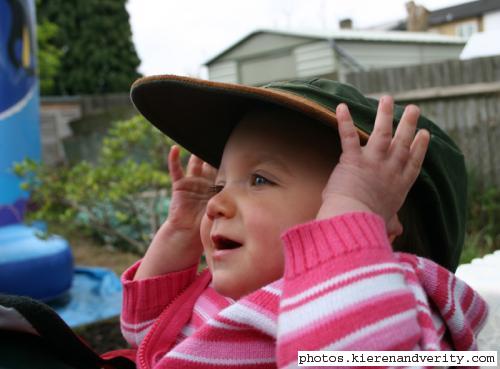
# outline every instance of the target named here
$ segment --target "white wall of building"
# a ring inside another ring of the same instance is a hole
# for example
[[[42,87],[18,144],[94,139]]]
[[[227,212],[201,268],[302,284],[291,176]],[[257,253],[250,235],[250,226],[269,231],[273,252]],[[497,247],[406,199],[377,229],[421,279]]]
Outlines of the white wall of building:
[[[320,41],[319,42],[315,42],[305,45],[297,47],[293,50],[295,60],[296,72],[296,77],[305,77],[322,75],[334,72],[335,70],[335,59],[333,50],[328,41]]]
[[[500,11],[495,11],[497,12],[491,12],[484,15],[483,22],[484,31],[499,30],[500,30]]]
[[[230,83],[238,83],[238,66],[236,61],[225,61],[223,62],[217,63],[213,65],[208,69],[209,79],[213,81],[223,82]]]

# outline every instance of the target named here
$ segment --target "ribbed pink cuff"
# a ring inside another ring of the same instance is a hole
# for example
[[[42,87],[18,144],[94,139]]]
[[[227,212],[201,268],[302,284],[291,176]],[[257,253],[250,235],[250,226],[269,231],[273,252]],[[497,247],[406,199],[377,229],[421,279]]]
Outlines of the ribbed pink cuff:
[[[123,273],[121,280],[123,285],[123,304],[122,313],[127,321],[131,319],[147,320],[154,318],[179,294],[190,284],[194,281],[197,273],[197,264],[191,267],[183,270],[141,280],[134,281],[133,279],[141,261],[139,260]]]
[[[292,227],[281,236],[285,246],[285,253],[286,265],[285,278],[292,278],[299,275],[325,261],[334,258],[350,253],[379,249],[391,251],[391,246],[387,237],[384,220],[376,214],[367,212],[354,212],[344,214],[323,220],[310,222]]]

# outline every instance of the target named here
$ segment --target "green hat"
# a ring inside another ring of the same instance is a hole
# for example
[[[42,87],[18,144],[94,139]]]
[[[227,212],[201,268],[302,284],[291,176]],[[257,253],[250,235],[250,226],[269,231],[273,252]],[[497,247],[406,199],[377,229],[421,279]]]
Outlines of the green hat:
[[[223,83],[172,75],[165,75],[141,78],[134,83],[131,90],[131,98],[137,109],[157,128],[191,152],[215,167],[219,166],[225,144],[232,130],[247,110],[257,103],[265,103],[289,109],[305,115],[320,123],[330,127],[336,127],[337,123],[335,112],[337,105],[342,102],[348,105],[362,141],[366,141],[373,128],[379,101],[364,96],[352,86],[334,81],[314,78],[271,83],[261,88],[236,84]],[[466,172],[463,154],[449,136],[427,118],[420,116],[417,129],[426,128],[432,136],[421,172],[410,192],[417,200],[416,216],[423,225],[429,245],[430,258],[453,272],[457,267],[465,235],[466,201]],[[394,131],[403,113],[403,107],[396,105],[394,111]]]

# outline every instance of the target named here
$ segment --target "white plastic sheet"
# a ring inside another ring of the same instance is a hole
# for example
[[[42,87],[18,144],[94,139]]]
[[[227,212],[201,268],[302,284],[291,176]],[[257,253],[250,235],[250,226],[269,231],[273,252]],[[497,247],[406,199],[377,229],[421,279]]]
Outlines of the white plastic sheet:
[[[456,272],[458,277],[466,282],[472,287],[487,301],[489,309],[489,314],[486,322],[478,337],[479,347],[480,350],[493,350],[500,351],[500,250],[481,258],[475,259],[469,264],[464,264],[459,266]]]

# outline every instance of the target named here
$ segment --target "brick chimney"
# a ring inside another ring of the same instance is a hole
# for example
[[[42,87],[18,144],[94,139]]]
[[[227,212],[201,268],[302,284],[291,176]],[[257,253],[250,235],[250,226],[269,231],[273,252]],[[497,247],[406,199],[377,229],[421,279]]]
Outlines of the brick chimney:
[[[407,17],[407,31],[414,32],[422,32],[428,30],[428,19],[429,11],[423,6],[417,4],[416,5],[414,1],[410,1],[406,3]]]
[[[344,18],[346,19],[342,19],[339,21],[339,25],[340,29],[352,29],[353,27],[353,23],[351,18]]]

